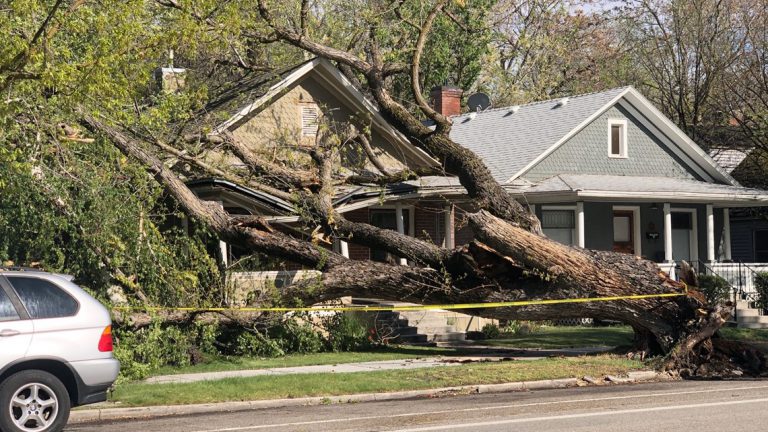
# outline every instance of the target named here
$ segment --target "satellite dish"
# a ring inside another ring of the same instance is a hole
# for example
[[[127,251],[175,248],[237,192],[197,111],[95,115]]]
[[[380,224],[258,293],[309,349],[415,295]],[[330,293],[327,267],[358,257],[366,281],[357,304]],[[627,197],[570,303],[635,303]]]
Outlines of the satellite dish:
[[[482,111],[490,107],[491,103],[490,97],[486,94],[480,92],[472,94],[469,98],[467,102],[470,112],[477,112]]]

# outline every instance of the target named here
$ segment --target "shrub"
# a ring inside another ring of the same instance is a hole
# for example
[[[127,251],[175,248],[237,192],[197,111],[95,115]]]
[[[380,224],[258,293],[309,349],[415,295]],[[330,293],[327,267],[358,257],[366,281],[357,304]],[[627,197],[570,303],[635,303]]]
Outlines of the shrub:
[[[266,357],[277,357],[285,355],[285,353],[278,342],[272,339],[267,335],[255,330],[253,331],[246,331],[238,334],[235,339],[232,351],[235,355]]]
[[[728,300],[731,293],[732,288],[728,282],[720,276],[714,275],[699,275],[699,290],[704,294],[707,299],[708,303],[712,305],[723,302]]]
[[[496,324],[490,323],[482,327],[481,331],[483,335],[484,339],[494,339],[499,337],[501,333],[499,328]]]
[[[503,324],[500,328],[500,332],[505,335],[526,335],[537,332],[540,329],[541,325],[539,322],[529,321],[523,321],[511,320]]]
[[[194,350],[202,350],[211,348],[210,329],[202,326],[195,326],[192,331],[185,331],[179,327],[171,326],[164,326],[156,322],[147,327],[137,330],[122,330],[116,328],[115,333],[116,342],[114,355],[121,363],[121,370],[120,381],[126,381],[142,379],[161,366],[185,366],[190,364],[190,353]],[[202,346],[198,346],[198,339],[202,336],[203,341]]]
[[[373,337],[369,335],[367,327],[361,320],[350,314],[342,313],[338,313],[324,320],[323,326],[327,332],[327,345],[329,350],[336,352],[341,352],[351,351],[359,349],[369,348],[373,343]]]
[[[289,318],[270,328],[268,332],[270,339],[274,340],[285,354],[299,354],[314,353],[322,351],[324,347],[324,341],[322,335],[313,328],[311,324],[299,321]]]
[[[758,293],[758,305],[764,309],[768,309],[768,272],[760,272],[755,275],[755,286]]]

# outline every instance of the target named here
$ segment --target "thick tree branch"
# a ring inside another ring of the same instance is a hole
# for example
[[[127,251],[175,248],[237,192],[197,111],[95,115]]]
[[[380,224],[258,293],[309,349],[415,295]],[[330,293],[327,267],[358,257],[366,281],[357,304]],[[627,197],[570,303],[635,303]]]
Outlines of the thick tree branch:
[[[317,182],[308,173],[289,169],[266,160],[260,157],[246,145],[238,140],[230,132],[225,132],[221,135],[224,137],[224,145],[238,158],[247,165],[252,174],[261,177],[265,177],[278,183],[282,183],[294,188],[301,188]],[[280,197],[291,201],[289,193],[287,197]]]
[[[159,160],[125,136],[122,132],[104,124],[90,116],[85,115],[84,121],[90,128],[107,136],[120,151],[143,164],[146,170],[153,176],[190,216],[199,220],[226,241],[254,251],[290,260],[294,262],[321,270],[340,264],[346,259],[341,256],[311,243],[295,239],[287,235],[274,231],[270,232],[236,224],[234,220],[219,205],[202,201],[173,173]]]
[[[198,157],[190,155],[185,152],[167,144],[154,140],[153,144],[163,151],[185,161],[190,163],[211,174],[220,178],[238,183],[242,182],[242,180],[226,172],[207,163]],[[287,201],[292,201],[292,195],[276,188],[252,181],[244,181],[245,184],[253,189],[262,191]]]
[[[346,64],[364,73],[370,72],[372,68],[370,64],[348,52],[317,43],[291,29],[286,28],[278,24],[271,12],[266,0],[258,0],[258,6],[260,14],[265,21],[280,39],[284,40],[298,47],[321,56],[330,60]]]

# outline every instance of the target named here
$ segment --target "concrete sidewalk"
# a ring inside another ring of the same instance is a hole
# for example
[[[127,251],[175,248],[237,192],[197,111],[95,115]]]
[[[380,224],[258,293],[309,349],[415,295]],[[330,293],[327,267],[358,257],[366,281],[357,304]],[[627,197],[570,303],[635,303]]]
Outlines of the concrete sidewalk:
[[[484,352],[462,356],[444,356],[399,360],[391,360],[325,365],[317,365],[290,367],[211,372],[205,373],[179,374],[156,376],[146,379],[145,383],[154,384],[185,383],[204,381],[210,381],[231,378],[238,378],[260,376],[271,376],[295,374],[326,373],[348,373],[367,372],[387,370],[403,370],[436,367],[447,367],[476,362],[490,362],[520,360],[535,360],[555,356],[578,356],[606,351],[607,347],[594,347],[590,348],[541,350],[503,349],[484,347]]]

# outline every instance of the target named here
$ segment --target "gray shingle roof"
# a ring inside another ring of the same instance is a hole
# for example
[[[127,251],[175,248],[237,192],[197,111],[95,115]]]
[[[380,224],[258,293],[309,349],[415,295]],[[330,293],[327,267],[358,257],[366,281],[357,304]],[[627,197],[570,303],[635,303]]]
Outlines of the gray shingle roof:
[[[714,148],[710,150],[709,154],[712,159],[729,174],[730,174],[744,161],[751,151],[751,149],[734,149]]]
[[[453,126],[450,138],[473,151],[483,159],[497,181],[504,183],[581,123],[628,88],[622,87],[601,92],[569,97],[566,106],[558,106],[560,99],[532,103],[520,106],[518,112],[512,112],[511,107],[492,109],[474,114],[466,114],[452,118]]]

